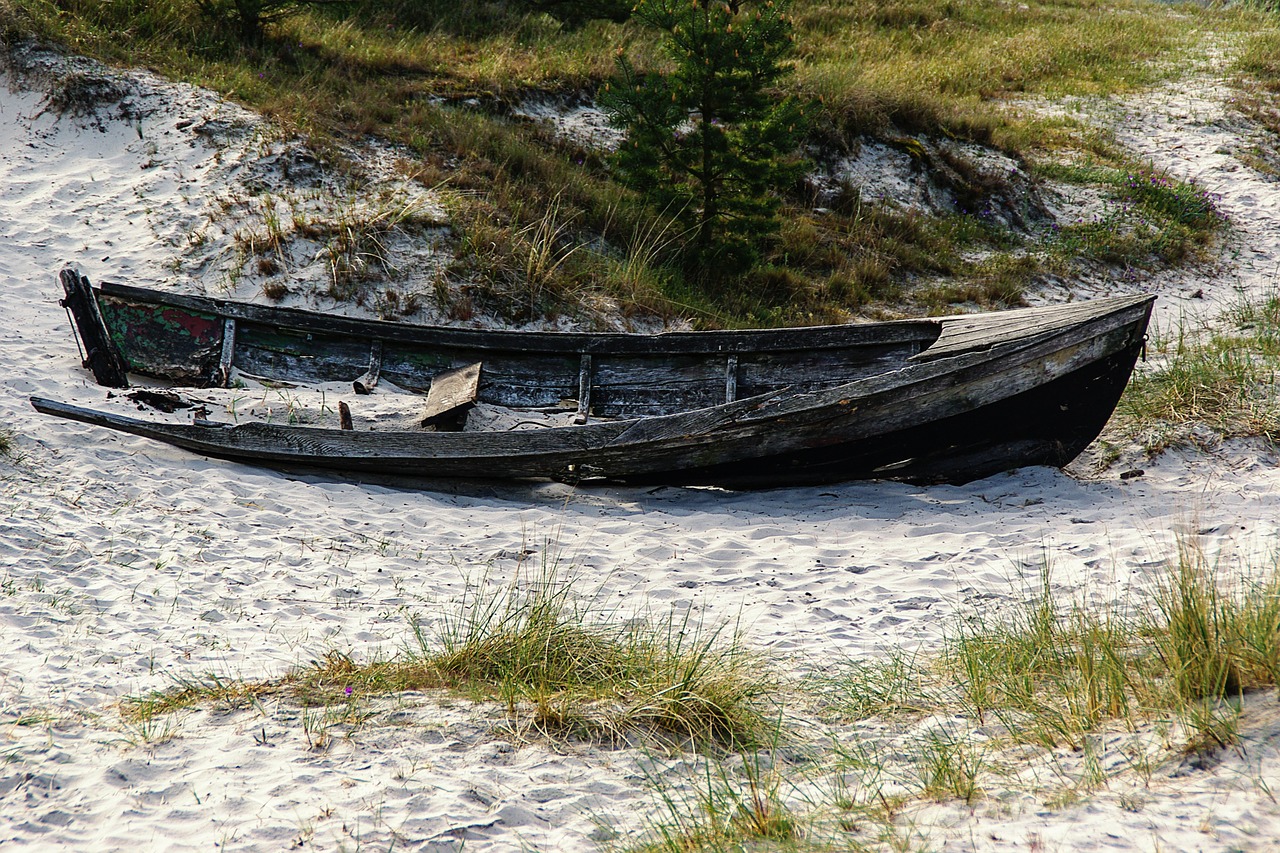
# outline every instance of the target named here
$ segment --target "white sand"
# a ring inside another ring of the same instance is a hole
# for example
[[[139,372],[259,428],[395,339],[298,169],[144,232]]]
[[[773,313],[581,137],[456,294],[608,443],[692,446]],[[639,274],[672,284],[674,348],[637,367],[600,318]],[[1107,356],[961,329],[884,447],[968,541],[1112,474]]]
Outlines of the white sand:
[[[503,734],[500,710],[418,695],[387,702],[358,733],[315,747],[320,713],[272,703],[250,710],[202,709],[144,726],[122,722],[117,701],[209,673],[253,678],[274,675],[335,649],[365,658],[406,644],[410,616],[431,625],[471,578],[501,584],[524,565],[560,560],[586,593],[658,612],[692,610],[700,619],[741,621],[752,643],[804,667],[890,648],[935,645],[948,618],[979,608],[989,616],[1024,598],[1047,559],[1060,594],[1102,604],[1137,600],[1184,534],[1210,553],[1261,558],[1280,546],[1280,473],[1272,456],[1247,442],[1209,453],[1168,453],[1134,480],[1081,481],[1056,470],[1029,469],[960,487],[921,488],[885,482],[743,494],[704,490],[373,482],[285,474],[198,457],[151,442],[37,415],[26,402],[30,394],[97,402],[104,396],[80,367],[58,295],[56,271],[70,261],[91,276],[148,285],[171,283],[175,259],[229,251],[229,235],[211,232],[196,252],[187,236],[207,217],[205,204],[249,173],[261,129],[255,119],[202,93],[132,73],[146,118],[95,123],[40,112],[42,96],[17,88],[0,96],[0,419],[15,435],[19,460],[0,469],[0,846],[86,850],[284,849],[589,850],[597,839],[641,828],[650,805],[646,778],[684,779],[682,760],[650,760],[642,751],[518,743]],[[1280,845],[1280,766],[1271,696],[1264,696],[1241,749],[1207,770],[1188,770],[1175,759],[1146,781],[1128,773],[1076,804],[1048,807],[1033,794],[915,808],[910,816],[935,850],[1265,850]],[[1128,142],[1174,173],[1213,178],[1249,252],[1195,284],[1207,294],[1265,293],[1280,262],[1280,186],[1217,154],[1222,90],[1202,87],[1135,104]],[[211,141],[192,129],[217,116],[242,127]],[[1184,274],[1166,295],[1186,298]]]

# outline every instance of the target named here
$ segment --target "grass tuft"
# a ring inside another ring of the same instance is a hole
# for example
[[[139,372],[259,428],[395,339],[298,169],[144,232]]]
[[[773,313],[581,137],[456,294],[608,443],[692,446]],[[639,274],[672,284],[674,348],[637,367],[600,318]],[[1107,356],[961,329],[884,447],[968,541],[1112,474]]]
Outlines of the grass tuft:
[[[445,619],[434,644],[418,632],[418,659],[436,671],[444,687],[491,692],[503,700],[515,715],[523,702],[533,702],[545,719],[547,708],[563,709],[549,719],[566,716],[582,734],[610,737],[638,727],[704,743],[746,748],[759,744],[767,731],[766,704],[777,685],[777,677],[743,646],[740,636],[722,638],[722,629],[708,629],[671,616],[660,621],[604,619],[574,597],[571,584],[559,581],[553,574],[511,584],[499,594],[482,599],[474,587],[455,612]]]
[[[1188,734],[1188,750],[1233,745],[1240,700],[1248,692],[1280,685],[1280,571],[1272,564],[1258,581],[1213,564],[1192,542],[1183,541],[1164,578],[1152,589],[1154,613],[1097,612],[1080,604],[1063,605],[1054,599],[1047,569],[1042,576],[1040,591],[1002,620],[976,615],[948,632],[940,656],[927,659],[895,655],[879,665],[853,661],[822,685],[830,709],[847,720],[958,713],[975,726],[994,725],[1008,742],[1052,749],[1086,750],[1095,734],[1117,723],[1133,732],[1153,719],[1178,718]],[[982,756],[950,731],[927,737],[920,759],[924,790],[968,799],[976,795]]]
[[[1044,176],[1075,185],[1094,187],[1104,195],[1100,210],[1089,216],[1052,226],[1047,248],[1064,260],[1079,257],[1127,268],[1147,269],[1202,257],[1228,221],[1218,206],[1218,197],[1193,182],[1180,181],[1148,165],[1107,166],[1042,164],[1038,169]]]
[[[930,729],[923,739],[918,760],[924,794],[931,798],[943,800],[955,798],[970,805],[982,795],[978,779],[985,768],[985,763],[981,745],[970,742],[964,736],[942,727]]]
[[[1173,446],[1244,437],[1260,437],[1275,445],[1280,439],[1280,398],[1277,394],[1277,379],[1280,375],[1280,295],[1274,294],[1259,303],[1242,305],[1227,315],[1233,328],[1226,330],[1180,330],[1174,338],[1155,338],[1152,348],[1159,359],[1153,369],[1135,374],[1121,399],[1109,434],[1136,441],[1151,455]]]
[[[791,790],[781,769],[773,763],[773,753],[755,752],[734,756],[730,762],[706,763],[697,772],[693,785],[678,790],[656,777],[649,778],[656,788],[660,818],[652,821],[643,839],[627,849],[636,853],[691,853],[695,851],[710,851],[756,849],[801,849],[804,836],[804,815],[798,813],[787,803],[785,795]]]
[[[371,697],[411,690],[442,689],[477,699],[503,702],[515,729],[556,737],[575,737],[615,743],[646,735],[703,745],[745,750],[761,744],[770,730],[769,717],[780,681],[774,672],[744,646],[741,637],[672,617],[656,621],[610,618],[579,601],[570,584],[549,572],[532,579],[518,578],[495,594],[483,584],[468,585],[458,606],[445,615],[434,635],[415,622],[413,648],[396,658],[361,663],[334,651],[307,667],[273,680],[251,682],[210,676],[131,701],[127,715],[140,720],[204,702],[239,708],[268,695],[283,696],[306,706],[340,707]]]
[[[1156,599],[1167,630],[1159,635],[1158,652],[1174,678],[1179,696],[1186,700],[1239,698],[1245,692],[1275,685],[1280,674],[1280,585],[1280,574],[1260,583],[1239,578],[1234,589],[1222,590],[1218,571],[1202,551],[1183,542],[1176,570],[1159,589]]]

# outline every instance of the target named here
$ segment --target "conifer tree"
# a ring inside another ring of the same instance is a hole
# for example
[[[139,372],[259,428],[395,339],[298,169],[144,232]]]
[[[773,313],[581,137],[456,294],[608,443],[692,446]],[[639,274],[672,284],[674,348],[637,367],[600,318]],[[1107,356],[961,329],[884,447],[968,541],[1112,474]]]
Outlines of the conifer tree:
[[[778,190],[795,182],[805,167],[795,152],[804,132],[802,107],[793,97],[777,99],[772,88],[790,69],[785,60],[793,48],[792,25],[786,13],[787,1],[753,3],[719,0],[640,0],[632,16],[662,31],[663,47],[673,66],[668,73],[639,73],[623,52],[617,59],[618,72],[601,99],[614,124],[627,135],[614,160],[619,180],[645,194],[654,205],[675,215],[688,228],[691,263],[708,277],[745,270],[759,261],[761,249],[777,231]]]

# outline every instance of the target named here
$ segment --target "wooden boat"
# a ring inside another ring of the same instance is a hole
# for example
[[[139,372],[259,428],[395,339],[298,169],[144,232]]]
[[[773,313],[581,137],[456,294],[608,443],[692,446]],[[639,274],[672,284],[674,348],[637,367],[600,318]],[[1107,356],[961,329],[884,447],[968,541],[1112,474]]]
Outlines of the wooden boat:
[[[473,330],[366,320],[105,284],[95,287],[73,270],[63,270],[62,282],[90,367],[101,384],[124,385],[130,372],[197,386],[224,385],[233,374],[299,382],[351,382],[353,392],[376,392],[379,381],[426,394],[429,408],[454,391],[435,392],[470,367],[472,395],[453,411],[475,402],[522,411],[565,411],[565,426],[480,433],[450,425],[447,407],[432,429],[354,430],[267,423],[166,423],[35,398],[32,405],[43,412],[137,434],[210,456],[280,467],[322,467],[425,477],[588,479],[756,487],[872,478],[962,482],[1025,465],[1066,465],[1097,437],[1119,399],[1143,345],[1154,296],[1127,296],[1004,312],[867,324],[749,331],[675,332],[651,335]]]

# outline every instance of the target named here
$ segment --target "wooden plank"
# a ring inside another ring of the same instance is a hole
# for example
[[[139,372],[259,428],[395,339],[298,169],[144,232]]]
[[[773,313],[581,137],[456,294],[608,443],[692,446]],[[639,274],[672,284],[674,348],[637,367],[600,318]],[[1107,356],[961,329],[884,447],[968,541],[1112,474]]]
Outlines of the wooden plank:
[[[91,370],[97,383],[103,386],[125,388],[129,387],[126,365],[124,359],[112,341],[87,278],[69,267],[60,271],[60,280],[66,297],[60,303],[67,309],[80,340],[83,344],[83,366]]]
[[[115,346],[131,372],[204,387],[217,384],[225,318],[159,302],[137,303],[120,300],[98,291],[95,300]]]
[[[457,430],[460,426],[461,416],[475,405],[482,365],[477,363],[436,375],[432,380],[421,422],[424,427],[433,426],[441,430]]]
[[[349,382],[368,368],[370,349],[369,338],[323,338],[295,330],[281,330],[241,320],[237,322],[236,367],[247,374],[291,381],[312,382]],[[428,383],[424,376],[423,391]]]
[[[591,379],[592,367],[592,355],[585,353],[581,355],[579,374],[579,383],[578,406],[573,422],[578,425],[586,424],[589,416],[592,383]]]
[[[123,300],[177,306],[246,322],[316,334],[376,339],[386,342],[497,351],[615,354],[702,353],[809,351],[908,341],[933,341],[939,329],[937,320],[906,320],[875,323],[755,330],[663,332],[659,334],[559,332],[489,330],[420,325],[346,317],[299,309],[237,303],[183,294],[160,293],[149,289],[104,282],[97,287],[104,293]]]
[[[223,334],[218,373],[218,387],[228,387],[233,363],[236,337],[236,321],[228,317],[224,323]]]
[[[1147,305],[1155,299],[1152,295],[1140,295],[1121,297],[991,314],[960,315],[941,319],[942,331],[938,339],[922,352],[912,357],[913,361],[925,361],[993,347],[1021,338],[1031,340],[1042,334],[1059,332],[1071,326],[1092,322],[1110,315],[1119,316],[1128,309]]]

